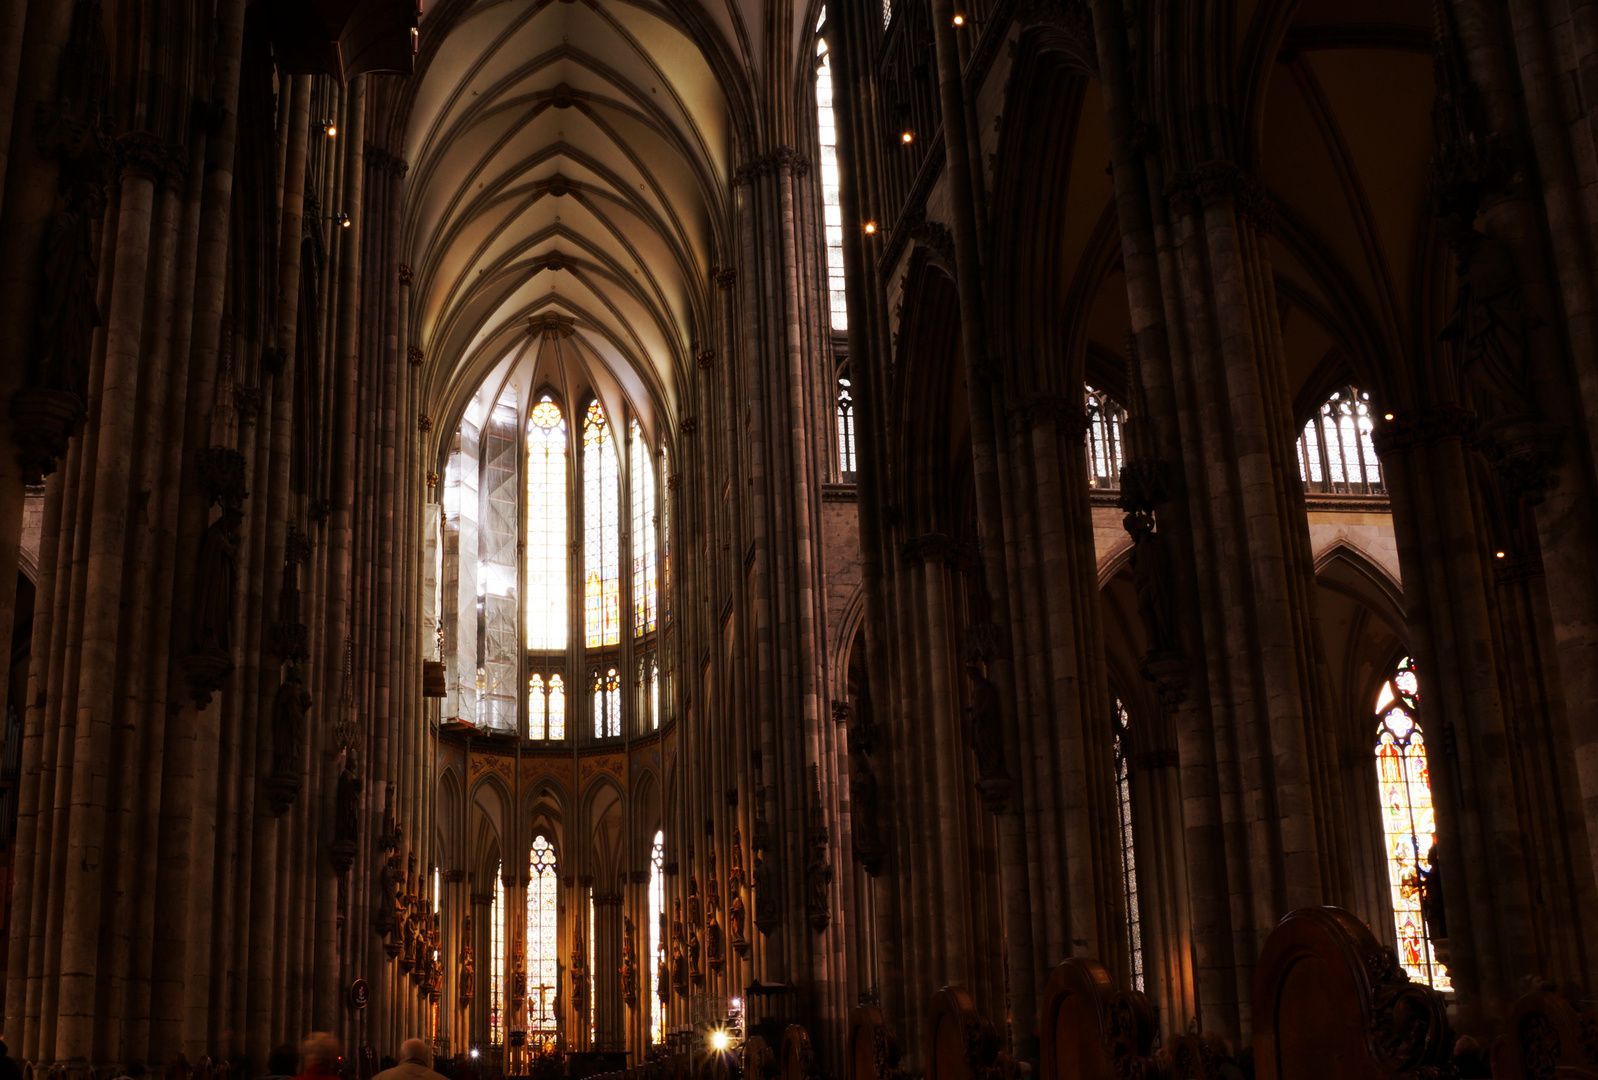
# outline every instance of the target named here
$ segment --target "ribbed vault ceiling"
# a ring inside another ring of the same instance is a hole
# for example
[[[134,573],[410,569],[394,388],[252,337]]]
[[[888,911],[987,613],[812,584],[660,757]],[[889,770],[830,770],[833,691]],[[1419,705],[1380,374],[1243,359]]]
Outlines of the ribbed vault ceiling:
[[[742,88],[761,81],[752,42],[763,39],[772,5],[763,0],[704,0],[704,4],[581,0],[477,0],[450,7],[444,39],[428,49],[408,117],[405,250],[415,273],[410,324],[426,356],[432,393],[449,416],[497,363],[524,350],[530,330],[562,322],[562,337],[591,370],[602,366],[642,414],[676,414],[674,369],[685,368],[697,342],[707,337],[711,268],[728,252],[735,107]]]

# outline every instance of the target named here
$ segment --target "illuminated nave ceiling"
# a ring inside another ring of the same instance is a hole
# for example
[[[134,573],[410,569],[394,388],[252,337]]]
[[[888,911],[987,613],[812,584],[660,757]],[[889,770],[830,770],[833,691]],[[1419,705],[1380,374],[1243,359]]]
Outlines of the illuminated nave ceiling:
[[[710,336],[713,267],[732,263],[731,171],[751,151],[739,148],[733,118],[754,116],[750,87],[767,83],[768,40],[776,13],[793,29],[780,53],[791,58],[806,12],[763,0],[644,0],[444,0],[427,11],[404,152],[409,163],[403,248],[414,271],[410,327],[425,356],[435,414],[452,422],[482,378],[509,357],[525,356],[541,369],[556,345],[567,363],[577,359],[610,409],[625,400],[657,431],[676,419],[677,378]],[[562,332],[528,334],[548,322]]]

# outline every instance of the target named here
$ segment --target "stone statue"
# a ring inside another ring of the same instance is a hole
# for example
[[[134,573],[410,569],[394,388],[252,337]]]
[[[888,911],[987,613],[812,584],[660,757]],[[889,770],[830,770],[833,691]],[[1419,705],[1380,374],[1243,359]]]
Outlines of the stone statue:
[[[761,852],[757,851],[754,856],[751,878],[754,895],[755,915],[755,923],[759,931],[768,935],[777,924],[777,904],[772,881],[771,871],[767,868]]]
[[[744,872],[741,848],[741,830],[735,826],[730,853],[730,864],[728,874],[728,885],[729,895],[735,895],[744,882]]]
[[[701,961],[702,946],[697,926],[689,931],[688,944],[689,976],[695,984],[702,982],[704,977]]]
[[[239,541],[238,530],[243,518],[242,509],[223,502],[220,516],[208,528],[201,543],[196,574],[197,585],[193,621],[194,633],[193,652],[231,655],[230,624],[238,577],[237,557]]]
[[[688,988],[688,977],[687,962],[681,939],[674,937],[671,946],[670,958],[671,968],[671,985],[680,994],[686,995]]]
[[[1156,530],[1152,516],[1145,514],[1127,514],[1122,523],[1132,540],[1131,566],[1139,616],[1143,624],[1149,650],[1158,653],[1167,653],[1180,651],[1175,627],[1170,578],[1170,561],[1164,535]]]
[[[690,875],[687,905],[687,920],[690,925],[697,926],[701,920],[701,909],[697,878]]]
[[[620,969],[623,999],[625,1004],[630,1008],[637,1007],[637,959],[635,926],[630,916],[623,915],[622,959]]]
[[[985,660],[974,656],[967,664],[967,672],[972,684],[968,740],[977,757],[980,781],[1002,780],[1007,777],[1003,748],[1002,704],[998,687],[987,677]]]
[[[463,934],[465,942],[463,946],[461,967],[459,977],[459,995],[462,1007],[470,1006],[474,993],[474,949],[471,943],[471,920],[469,915],[464,919]]]
[[[667,959],[663,955],[659,960],[657,965],[655,989],[657,998],[663,1003],[668,1002],[670,987],[670,978]]]
[[[833,878],[833,869],[828,858],[829,850],[827,831],[823,825],[819,829],[812,827],[809,831],[809,854],[807,858],[805,874],[806,906],[807,921],[818,932],[826,928],[831,917],[830,885]]]
[[[734,949],[741,955],[747,955],[748,943],[745,936],[746,930],[746,911],[743,899],[738,893],[734,892],[728,908],[728,920],[731,932],[731,941]]]
[[[718,901],[713,897],[708,897],[706,903],[706,959],[712,971],[720,971],[725,963],[725,936],[718,917]]]
[[[879,820],[880,810],[877,783],[866,747],[851,739],[849,752],[850,806],[854,857],[862,863],[870,874],[881,868],[882,850]]]
[[[1459,366],[1463,382],[1470,388],[1473,405],[1484,420],[1537,415],[1526,381],[1527,334],[1534,324],[1523,308],[1521,279],[1508,244],[1470,229],[1459,236],[1459,282],[1454,315],[1439,334],[1440,340],[1459,342]]]
[[[344,763],[338,778],[336,800],[335,839],[351,843],[357,842],[359,832],[359,805],[363,782],[360,776],[358,751],[352,747],[345,750]]]
[[[306,714],[312,703],[312,697],[303,686],[297,664],[289,663],[274,700],[273,711],[273,775],[285,777],[297,774]]]

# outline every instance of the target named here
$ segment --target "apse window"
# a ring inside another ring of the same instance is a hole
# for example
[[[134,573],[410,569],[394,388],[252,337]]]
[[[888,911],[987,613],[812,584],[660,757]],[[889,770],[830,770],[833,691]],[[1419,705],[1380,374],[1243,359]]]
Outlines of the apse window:
[[[1309,493],[1338,495],[1385,495],[1386,491],[1373,439],[1374,426],[1369,394],[1352,386],[1345,386],[1333,392],[1305,425],[1297,445],[1301,477]]]
[[[587,671],[618,672],[612,686],[602,686],[600,737],[619,735],[625,721],[622,700],[635,700],[632,664],[622,664],[623,619],[633,624],[634,656],[654,651],[661,624],[671,553],[658,539],[665,530],[664,495],[655,470],[657,452],[642,417],[614,417],[596,397],[570,409],[550,388],[523,391],[540,360],[530,356],[501,364],[465,406],[444,463],[439,561],[441,653],[447,674],[443,718],[537,741],[560,741],[585,734]],[[574,382],[581,372],[574,367],[563,378]],[[635,725],[652,727],[654,720],[640,716]]]
[[[1130,788],[1130,760],[1129,717],[1121,701],[1117,698],[1114,702],[1115,711],[1113,747],[1117,800],[1126,941],[1133,988],[1141,993],[1145,988],[1144,962]]]
[[[534,839],[529,859],[526,923],[529,1031],[551,1033],[557,1031],[556,1001],[559,967],[558,929],[558,870],[555,849],[547,837],[541,834]]]
[[[843,225],[839,191],[840,182],[829,46],[821,31],[828,15],[824,6],[816,27],[816,99],[825,242],[831,324],[833,331],[844,331],[849,328],[842,251]]]
[[[665,1003],[669,988],[666,984],[663,924],[665,920],[665,904],[663,831],[657,831],[651,848],[647,911],[650,965],[647,978],[652,990],[648,995],[650,1043],[659,1045],[665,1041]]]
[[[1452,989],[1448,972],[1438,960],[1432,941],[1446,939],[1446,926],[1441,924],[1441,904],[1434,903],[1438,882],[1435,861],[1436,823],[1423,734],[1417,721],[1418,683],[1412,659],[1405,657],[1379,691],[1375,709],[1377,723],[1375,749],[1378,788],[1398,956],[1411,977],[1444,992]]]
[[[1090,488],[1097,490],[1118,490],[1120,486],[1120,471],[1124,464],[1123,429],[1127,414],[1120,404],[1106,393],[1091,386],[1085,386],[1085,409],[1087,417],[1087,452]]]
[[[856,470],[855,411],[850,378],[845,374],[839,378],[837,384],[836,417],[838,441],[838,456],[840,473],[844,482],[853,482]]]
[[[502,1045],[504,1041],[505,1022],[504,1005],[505,959],[505,898],[502,879],[503,863],[496,863],[490,907],[490,997],[489,1022],[490,1044]]]

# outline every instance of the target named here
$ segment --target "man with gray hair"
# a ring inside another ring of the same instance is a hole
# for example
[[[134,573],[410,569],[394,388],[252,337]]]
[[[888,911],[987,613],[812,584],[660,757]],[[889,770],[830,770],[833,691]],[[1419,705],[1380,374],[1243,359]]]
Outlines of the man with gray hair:
[[[399,1064],[377,1074],[372,1080],[446,1080],[441,1075],[432,1069],[432,1053],[428,1043],[418,1038],[408,1038],[401,1044]]]

